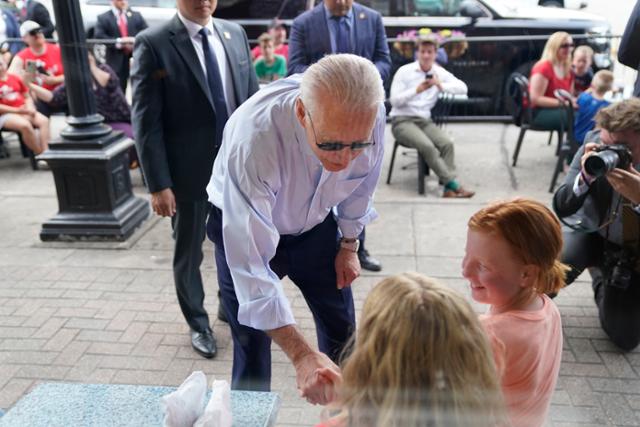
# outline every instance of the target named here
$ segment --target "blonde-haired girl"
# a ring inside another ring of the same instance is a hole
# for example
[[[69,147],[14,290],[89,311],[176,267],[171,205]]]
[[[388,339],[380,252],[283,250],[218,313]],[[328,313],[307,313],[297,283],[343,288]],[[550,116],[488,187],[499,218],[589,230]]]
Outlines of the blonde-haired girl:
[[[562,350],[562,332],[560,315],[556,306],[546,294],[555,293],[564,285],[564,276],[568,268],[558,261],[562,246],[561,226],[558,220],[548,208],[536,201],[524,199],[493,203],[475,213],[469,221],[465,257],[463,261],[463,274],[470,282],[473,300],[490,305],[488,312],[479,318],[491,338],[496,363],[501,376],[502,388],[509,416],[514,426],[532,427],[544,424],[559,372]]]
[[[374,288],[365,301],[359,326],[350,354],[342,368],[342,377],[329,370],[319,373],[338,383],[338,403],[341,413],[321,426],[416,426],[495,426],[502,417],[502,398],[490,346],[477,316],[462,295],[416,273],[406,273],[385,279]]]

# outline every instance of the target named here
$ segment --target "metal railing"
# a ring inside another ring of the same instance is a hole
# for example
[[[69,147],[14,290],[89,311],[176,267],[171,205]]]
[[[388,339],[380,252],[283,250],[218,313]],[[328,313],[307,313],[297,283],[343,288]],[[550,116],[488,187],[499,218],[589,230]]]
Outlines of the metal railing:
[[[531,67],[540,57],[548,35],[528,35],[524,36],[484,36],[446,39],[441,46],[446,50],[456,43],[463,43],[467,46],[461,56],[451,57],[445,67],[469,86],[468,101],[455,103],[448,120],[455,121],[510,121],[510,113],[507,86],[511,73],[516,72],[528,75]],[[634,71],[617,63],[616,50],[617,42],[621,36],[605,34],[586,35],[577,34],[571,36],[578,44],[589,43],[601,51],[596,53],[595,68],[613,68],[616,76],[616,83],[623,86],[631,85],[636,76]],[[104,60],[104,47],[118,43],[119,39],[101,39],[91,38],[86,40],[87,46],[92,46],[99,62]],[[407,42],[405,39],[391,38],[387,40],[392,50],[395,42]],[[22,39],[6,39],[5,42],[22,42]],[[391,81],[385,86],[389,89]]]

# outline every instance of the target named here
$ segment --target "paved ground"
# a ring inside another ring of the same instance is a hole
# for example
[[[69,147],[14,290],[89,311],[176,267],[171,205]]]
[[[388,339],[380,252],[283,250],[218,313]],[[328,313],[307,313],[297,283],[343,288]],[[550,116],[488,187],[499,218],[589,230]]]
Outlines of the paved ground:
[[[186,328],[175,299],[170,268],[172,248],[168,220],[151,219],[129,244],[117,249],[71,247],[65,244],[46,245],[38,241],[39,225],[56,212],[57,205],[51,172],[31,172],[27,161],[18,157],[16,143],[12,143],[13,158],[0,161],[0,205],[3,213],[0,228],[0,408],[8,408],[40,381],[65,381],[178,385],[192,370],[202,370],[209,376],[229,378],[232,350],[227,326],[214,322],[220,352],[215,360],[203,360],[191,350]],[[549,203],[547,189],[554,161],[554,146],[547,146],[547,134],[529,132],[517,168],[511,168],[509,160],[517,134],[517,128],[497,124],[449,125],[448,129],[456,139],[457,161],[462,182],[479,193],[469,201],[439,200],[435,180],[429,179],[427,197],[416,195],[415,169],[401,170],[401,166],[410,164],[413,158],[400,155],[391,186],[381,182],[375,199],[381,218],[368,229],[368,248],[385,263],[384,275],[411,270],[428,274],[469,295],[460,272],[467,218],[489,200],[524,195]],[[550,426],[640,425],[640,349],[624,354],[611,345],[600,329],[588,281],[584,278],[556,298],[563,317],[565,340],[560,382],[553,398]],[[277,424],[284,426],[312,425],[319,420],[321,408],[309,406],[296,395],[294,372],[281,352],[275,350],[273,387],[284,399]],[[285,288],[292,301],[299,324],[311,339],[314,335],[313,322],[301,296],[289,282]],[[210,243],[206,242],[205,280],[208,293],[206,304],[212,314],[217,310],[215,273]],[[371,288],[384,274],[365,274],[353,284],[358,309]],[[144,195],[138,174],[133,175],[136,191]]]

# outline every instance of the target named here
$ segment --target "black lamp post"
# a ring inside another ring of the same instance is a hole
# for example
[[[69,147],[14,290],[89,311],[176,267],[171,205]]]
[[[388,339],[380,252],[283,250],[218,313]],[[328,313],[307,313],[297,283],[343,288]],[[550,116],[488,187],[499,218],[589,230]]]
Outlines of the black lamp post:
[[[70,115],[60,138],[51,142],[48,150],[37,157],[48,162],[54,176],[59,204],[59,212],[43,224],[40,236],[42,241],[61,240],[125,240],[149,216],[150,210],[147,201],[133,195],[128,166],[129,162],[128,149],[135,143],[120,131],[114,131],[103,123],[103,118],[96,110],[94,95],[91,90],[92,81],[88,63],[88,57],[84,27],[78,0],[53,0],[53,4],[62,56]]]

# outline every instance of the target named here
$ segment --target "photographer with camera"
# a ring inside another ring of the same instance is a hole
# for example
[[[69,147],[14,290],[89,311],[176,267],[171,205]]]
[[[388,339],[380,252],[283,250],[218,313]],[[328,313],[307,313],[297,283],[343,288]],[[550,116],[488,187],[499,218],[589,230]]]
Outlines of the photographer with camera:
[[[640,235],[640,174],[637,170],[640,165],[640,99],[633,98],[612,105],[599,111],[596,117],[596,125],[598,129],[587,135],[584,146],[577,151],[563,185],[555,192],[553,203],[554,211],[570,229],[564,231],[564,246],[561,261],[571,267],[566,279],[567,284],[572,283],[587,267],[592,277],[592,285],[602,327],[613,342],[625,351],[630,351],[640,343]]]

